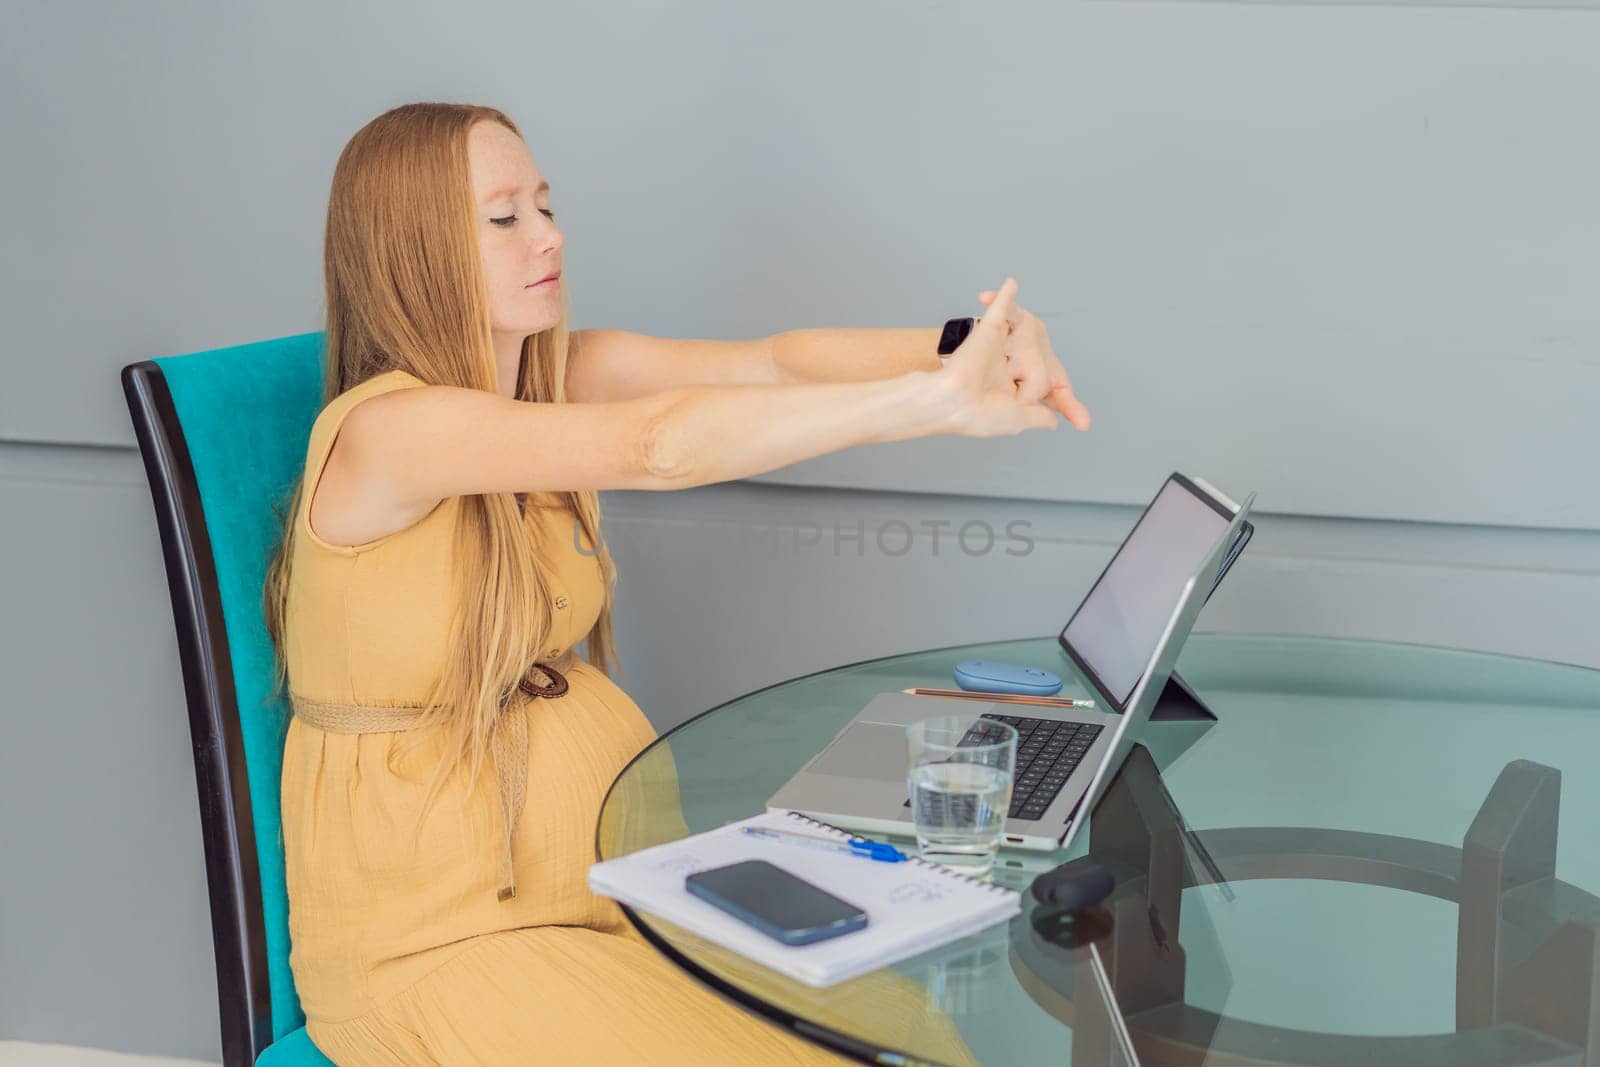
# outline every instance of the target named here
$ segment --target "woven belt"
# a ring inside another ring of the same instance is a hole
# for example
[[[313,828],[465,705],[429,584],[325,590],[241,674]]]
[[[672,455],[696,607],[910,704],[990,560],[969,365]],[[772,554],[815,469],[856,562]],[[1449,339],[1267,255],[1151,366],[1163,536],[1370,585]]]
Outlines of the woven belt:
[[[503,901],[516,895],[512,847],[515,826],[524,804],[526,792],[528,734],[525,701],[506,701],[491,735],[491,748],[502,807],[504,839],[500,863],[498,899]],[[292,712],[308,724],[330,732],[351,734],[405,731],[419,727],[423,704],[378,705],[357,705],[317,701],[291,694]],[[556,698],[569,690],[565,673],[571,670],[578,656],[570,649],[552,660],[533,663],[516,688],[531,698]]]

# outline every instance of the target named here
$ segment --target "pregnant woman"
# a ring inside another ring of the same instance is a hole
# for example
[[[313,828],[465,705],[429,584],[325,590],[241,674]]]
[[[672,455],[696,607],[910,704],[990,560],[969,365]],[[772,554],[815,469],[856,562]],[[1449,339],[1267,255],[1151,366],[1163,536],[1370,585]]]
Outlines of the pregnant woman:
[[[750,342],[668,340],[611,330],[567,331],[563,248],[548,187],[513,121],[493,108],[424,102],[383,113],[350,139],[334,169],[325,233],[327,371],[324,398],[266,589],[266,614],[291,708],[280,783],[293,973],[312,1040],[337,1064],[843,1063],[839,1057],[723,1000],[678,971],[635,932],[615,903],[586,890],[600,804],[616,773],[655,736],[640,708],[611,678],[613,562],[600,537],[600,489],[671,490],[742,478],[854,445],[946,433],[982,437],[1089,422],[1037,319],[1015,305],[1015,280],[980,296],[988,309],[960,349],[941,362],[935,329],[805,329]],[[961,1063],[971,1059],[957,1032],[920,989],[888,970],[863,979],[849,1010],[904,1021]]]

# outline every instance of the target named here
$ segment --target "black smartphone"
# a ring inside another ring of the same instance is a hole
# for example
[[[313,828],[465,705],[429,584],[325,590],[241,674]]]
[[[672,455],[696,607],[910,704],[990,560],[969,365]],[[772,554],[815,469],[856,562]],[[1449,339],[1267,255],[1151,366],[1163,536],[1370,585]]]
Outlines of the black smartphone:
[[[865,911],[764,860],[749,860],[688,875],[684,885],[689,892],[787,945],[805,945],[849,933],[868,925]]]

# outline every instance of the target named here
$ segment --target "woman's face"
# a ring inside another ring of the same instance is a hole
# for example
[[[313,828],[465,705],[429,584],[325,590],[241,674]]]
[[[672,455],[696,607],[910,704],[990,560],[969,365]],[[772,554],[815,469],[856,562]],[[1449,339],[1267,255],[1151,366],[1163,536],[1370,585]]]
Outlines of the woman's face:
[[[479,240],[488,292],[492,331],[498,336],[519,339],[554,326],[560,319],[563,234],[556,226],[549,208],[549,188],[539,172],[523,139],[496,121],[478,121],[469,131],[468,147]],[[553,274],[554,281],[542,281]]]

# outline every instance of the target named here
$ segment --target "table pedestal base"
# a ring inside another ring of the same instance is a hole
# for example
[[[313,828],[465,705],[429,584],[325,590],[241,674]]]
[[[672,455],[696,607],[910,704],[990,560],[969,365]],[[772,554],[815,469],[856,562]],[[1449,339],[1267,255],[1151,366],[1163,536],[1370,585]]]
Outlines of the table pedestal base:
[[[1426,894],[1459,903],[1455,1031],[1432,1035],[1372,1036],[1315,1033],[1229,1019],[1184,1003],[1186,959],[1179,937],[1183,888],[1213,883],[1202,864],[1188,863],[1181,819],[1148,751],[1136,746],[1096,809],[1090,825],[1089,855],[1113,869],[1119,887],[1103,908],[1097,948],[1140,1062],[1149,1065],[1312,1065],[1358,1063],[1372,1067],[1511,1067],[1525,1065],[1600,1067],[1600,899],[1554,876],[1559,806],[1560,771],[1526,760],[1506,764],[1471,824],[1461,848],[1388,835],[1309,828],[1231,828],[1198,834],[1227,882],[1261,878],[1316,878],[1372,885]],[[1109,1067],[1126,1061],[1101,1031],[1100,1011],[1074,1012],[1075,991],[1091,990],[1082,939],[1097,920],[1036,907],[1014,924],[1011,959],[1019,980],[1041,1007],[1074,1026],[1073,1067]]]

